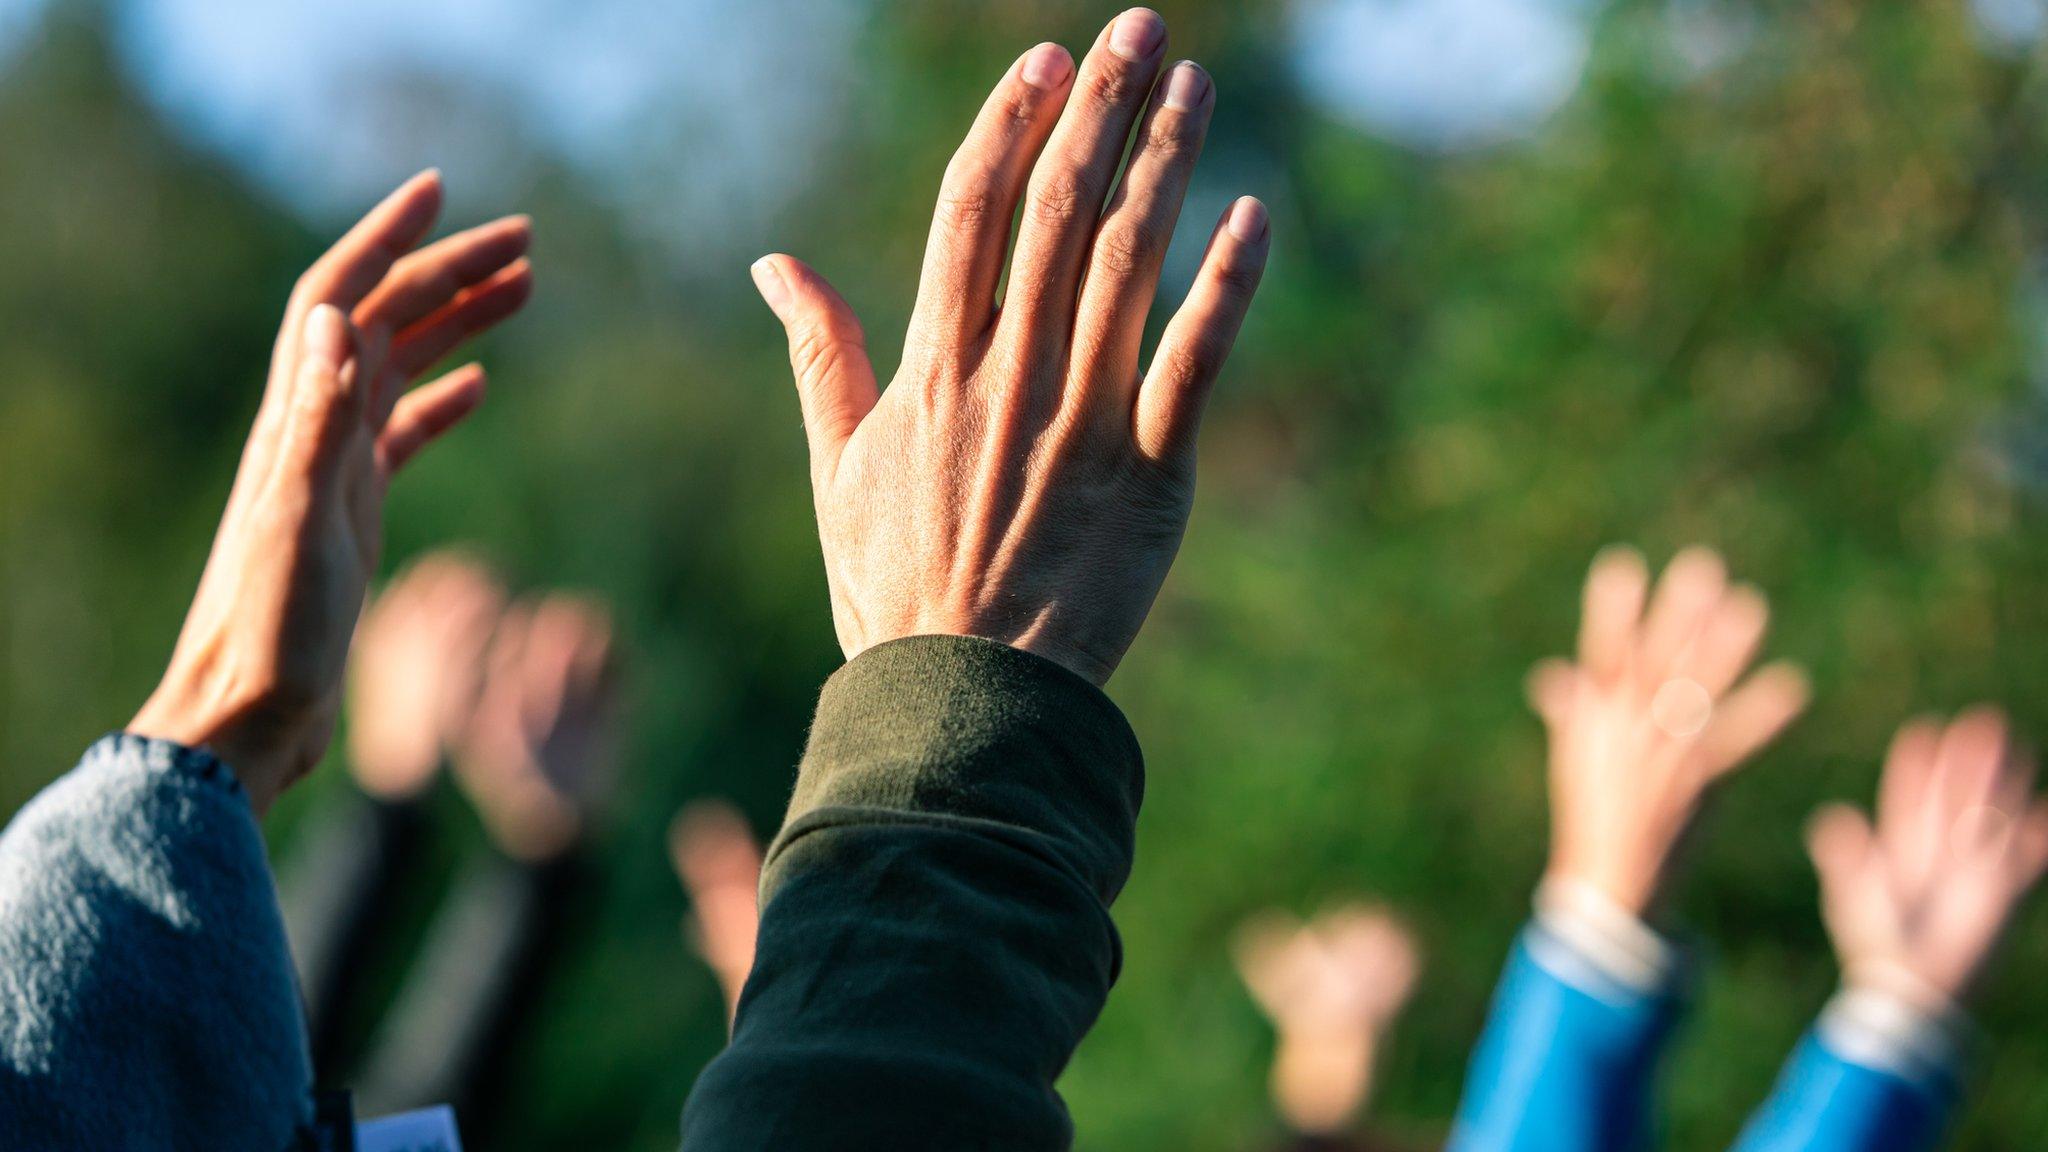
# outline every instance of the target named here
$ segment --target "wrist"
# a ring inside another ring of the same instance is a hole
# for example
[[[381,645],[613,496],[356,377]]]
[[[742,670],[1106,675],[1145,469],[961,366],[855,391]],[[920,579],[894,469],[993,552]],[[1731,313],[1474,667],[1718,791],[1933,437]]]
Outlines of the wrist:
[[[1593,865],[1561,854],[1553,856],[1543,875],[1540,888],[1555,888],[1561,891],[1594,894],[1606,905],[1638,921],[1647,919],[1658,894],[1660,870],[1653,868],[1629,868]]]
[[[283,791],[312,768],[323,750],[332,725],[296,709],[289,712],[242,700],[231,692],[199,686],[204,682],[167,677],[124,729],[134,735],[161,740],[212,753],[233,772],[260,817]]]

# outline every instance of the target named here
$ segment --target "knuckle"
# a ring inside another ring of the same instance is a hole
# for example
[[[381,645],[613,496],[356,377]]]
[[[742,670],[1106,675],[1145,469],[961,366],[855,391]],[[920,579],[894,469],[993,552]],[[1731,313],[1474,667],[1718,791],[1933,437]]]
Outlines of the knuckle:
[[[1140,89],[1137,69],[1122,67],[1110,67],[1094,71],[1085,82],[1085,94],[1090,101],[1119,106],[1134,98]]]
[[[1260,282],[1262,269],[1255,263],[1240,259],[1227,259],[1219,263],[1215,271],[1216,282],[1234,296],[1248,296],[1254,293]]]
[[[1104,270],[1120,276],[1129,277],[1146,267],[1158,249],[1156,230],[1143,223],[1121,223],[1104,229],[1097,238],[1095,261]]]
[[[1184,384],[1204,380],[1216,370],[1217,358],[1206,341],[1195,340],[1176,344],[1164,351],[1163,375],[1168,380]]]
[[[1194,138],[1187,117],[1168,113],[1156,116],[1149,122],[1141,136],[1140,144],[1144,151],[1157,154],[1170,161],[1180,160],[1191,151]]]
[[[978,173],[949,178],[940,198],[937,213],[945,229],[957,231],[977,228],[991,221],[999,212],[998,199],[992,183],[984,173]]]
[[[1036,222],[1051,227],[1065,227],[1079,222],[1089,202],[1088,188],[1084,179],[1075,170],[1058,171],[1043,181],[1030,198],[1030,210]]]

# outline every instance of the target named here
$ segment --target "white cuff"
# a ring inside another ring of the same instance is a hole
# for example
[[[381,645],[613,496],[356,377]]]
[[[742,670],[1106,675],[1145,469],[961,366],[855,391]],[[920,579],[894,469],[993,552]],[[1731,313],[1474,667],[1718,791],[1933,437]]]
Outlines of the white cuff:
[[[1536,955],[1538,962],[1569,983],[1583,984],[1569,968],[1588,969],[1598,980],[1636,994],[1653,995],[1668,987],[1679,964],[1677,949],[1653,929],[1596,888],[1575,880],[1546,878],[1535,896],[1536,922],[1546,935],[1572,955],[1568,958]]]
[[[1920,1081],[1955,1074],[1970,1030],[1966,1017],[1952,1001],[1917,977],[1894,965],[1870,965],[1853,968],[1845,975],[1845,986],[1825,1007],[1816,1026],[1816,1034],[1830,1052],[1850,1063]]]

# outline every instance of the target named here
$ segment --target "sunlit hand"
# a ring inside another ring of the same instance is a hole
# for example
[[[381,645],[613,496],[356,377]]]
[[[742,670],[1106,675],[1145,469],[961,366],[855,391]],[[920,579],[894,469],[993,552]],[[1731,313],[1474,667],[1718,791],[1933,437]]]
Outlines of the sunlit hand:
[[[1859,810],[1833,804],[1817,814],[1809,829],[1809,849],[1820,877],[1823,919],[1849,982],[1876,985],[1910,997],[1919,991],[1944,1006],[1961,998],[1991,952],[2017,904],[2048,867],[2048,805],[2033,799],[2034,764],[2011,748],[2003,715],[1984,707],[1963,713],[1945,728],[1936,720],[1918,720],[1901,727],[1889,751],[1878,798],[1875,828]]]
[[[1588,885],[1639,918],[1649,909],[1676,846],[1711,784],[1765,746],[1803,710],[1809,694],[1804,675],[1788,664],[1772,664],[1738,684],[1760,649],[1768,622],[1767,601],[1751,586],[1730,586],[1720,557],[1697,547],[1681,553],[1668,566],[1645,612],[1649,580],[1642,558],[1628,549],[1610,549],[1596,560],[1586,585],[1577,664],[1556,659],[1539,665],[1529,678],[1531,701],[1548,728],[1552,840],[1548,877]]]
[[[430,783],[446,752],[468,727],[482,681],[484,653],[504,605],[505,593],[494,575],[480,564],[457,553],[427,555],[390,584],[366,611],[356,633],[349,668],[348,764],[360,787],[368,794],[393,801],[417,795]]]
[[[301,278],[292,294],[273,354],[269,379],[209,559],[165,677],[130,726],[130,732],[210,747],[234,770],[258,812],[319,760],[332,736],[346,654],[381,546],[383,498],[393,476],[415,453],[473,411],[483,395],[484,373],[472,364],[409,392],[412,381],[454,347],[516,311],[531,292],[527,220],[511,217],[448,238],[411,254],[439,214],[441,183],[431,171],[410,181],[375,208]]]
[[[1350,907],[1323,914],[1304,926],[1281,913],[1266,912],[1243,925],[1234,942],[1234,958],[1248,990],[1274,1025],[1280,1041],[1270,1083],[1276,1105],[1297,1131],[1331,1131],[1345,1126],[1362,1106],[1369,1091],[1380,1040],[1411,995],[1419,972],[1420,953],[1409,930],[1391,914],[1378,907]]]
[[[517,859],[540,860],[557,855],[577,840],[593,806],[610,783],[618,746],[618,679],[609,617],[602,605],[574,596],[555,594],[530,607],[518,605],[504,613],[492,644],[485,682],[469,728],[454,752],[455,774],[498,846]]]
[[[1134,8],[1106,28],[1076,74],[1068,53],[1051,43],[1026,52],[995,90],[945,174],[902,364],[887,391],[879,394],[858,320],[819,275],[789,256],[766,256],[753,269],[760,292],[787,328],[809,442],[815,501],[838,637],[847,655],[912,634],[973,634],[1052,658],[1099,684],[1109,677],[1138,631],[1178,549],[1194,492],[1196,426],[1249,304],[1268,251],[1268,217],[1257,200],[1238,200],[1218,227],[1188,297],[1141,375],[1141,340],[1166,250],[1214,104],[1209,76],[1190,62],[1175,65],[1158,84],[1166,30],[1156,13]],[[1138,127],[1124,179],[1111,189],[1134,124]],[[1021,197],[1023,209],[1013,252],[1008,237]],[[1008,288],[999,302],[996,288],[1007,264]]]

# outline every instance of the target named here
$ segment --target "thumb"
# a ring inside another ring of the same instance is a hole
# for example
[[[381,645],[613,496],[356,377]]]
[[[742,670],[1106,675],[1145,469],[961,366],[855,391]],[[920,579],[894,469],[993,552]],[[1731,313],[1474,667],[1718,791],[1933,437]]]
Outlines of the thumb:
[[[833,467],[844,444],[878,400],[878,386],[866,352],[864,331],[849,305],[820,275],[793,257],[772,254],[754,263],[751,272],[763,299],[785,326],[815,472]]]

